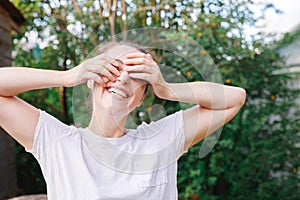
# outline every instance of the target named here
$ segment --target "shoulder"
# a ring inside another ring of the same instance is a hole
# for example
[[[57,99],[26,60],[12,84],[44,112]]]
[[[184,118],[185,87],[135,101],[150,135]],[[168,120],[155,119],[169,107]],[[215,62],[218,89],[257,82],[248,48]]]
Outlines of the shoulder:
[[[45,149],[53,148],[66,139],[69,140],[72,138],[78,138],[78,130],[79,129],[74,126],[65,124],[50,114],[42,110],[39,110],[40,113],[38,123],[35,130],[34,137],[33,149],[32,152],[42,151],[40,150]]]
[[[172,128],[176,128],[175,129],[179,127],[183,119],[183,114],[182,110],[181,110],[174,113],[160,119],[156,121],[152,121],[149,123],[144,122],[139,126],[137,128],[138,131],[147,130],[152,130],[153,132],[153,129],[158,130],[163,130]]]
[[[132,137],[136,139],[147,140],[151,141],[152,139],[155,143],[159,143],[158,141],[164,142],[164,144],[167,140],[172,141],[176,136],[181,135],[183,123],[182,111],[179,111],[174,113],[160,119],[156,121],[151,121],[150,123],[142,122],[142,124],[138,126],[135,130],[129,132],[129,135],[134,136]]]
[[[54,131],[69,132],[73,132],[79,129],[72,125],[68,125],[65,123],[64,123],[50,114],[45,111],[41,110],[39,110],[40,114],[38,123],[37,128],[37,129],[41,129],[42,128],[45,130]]]

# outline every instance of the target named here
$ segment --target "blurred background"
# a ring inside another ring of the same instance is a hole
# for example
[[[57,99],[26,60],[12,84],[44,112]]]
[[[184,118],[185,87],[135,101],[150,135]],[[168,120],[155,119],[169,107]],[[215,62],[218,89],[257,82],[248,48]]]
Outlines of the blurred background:
[[[179,199],[228,200],[286,199],[293,200],[300,199],[300,117],[299,112],[300,94],[300,0],[287,1],[279,0],[270,1],[226,0],[191,0],[175,1],[153,0],[35,0],[0,0],[0,66],[18,66],[59,70],[67,70],[79,64],[101,42],[114,35],[120,33],[126,38],[126,31],[134,28],[157,27],[175,30],[182,34],[182,39],[189,37],[197,41],[204,49],[193,54],[201,56],[210,55],[221,74],[224,84],[243,87],[247,92],[247,101],[237,116],[223,128],[221,136],[211,152],[205,158],[199,159],[200,143],[192,148],[179,160],[178,173],[178,181]],[[25,152],[24,148],[17,144],[1,129],[0,138],[0,184],[0,200],[20,195],[46,193],[45,183],[38,165],[33,156]],[[74,124],[72,113],[72,88],[51,88],[49,89],[28,92],[18,95],[31,104],[50,113],[67,124]],[[157,50],[156,55],[159,64],[177,63],[171,66],[189,81],[202,81],[201,76],[188,62],[173,55]],[[167,113],[173,113],[183,107],[178,103],[157,99],[152,93],[140,109],[135,111],[134,120],[138,122],[150,120],[149,113],[153,104],[161,104]]]

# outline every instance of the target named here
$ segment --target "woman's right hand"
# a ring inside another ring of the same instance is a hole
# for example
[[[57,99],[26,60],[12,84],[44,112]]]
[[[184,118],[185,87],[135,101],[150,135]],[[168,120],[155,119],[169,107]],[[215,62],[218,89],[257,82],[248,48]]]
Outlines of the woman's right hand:
[[[5,130],[17,141],[23,146],[29,150],[33,150],[34,134],[39,121],[40,113],[38,109],[15,96],[17,94],[31,90],[45,88],[60,87],[62,86],[71,87],[89,80],[95,81],[103,85],[109,80],[113,80],[120,74],[118,69],[119,67],[118,62],[104,54],[102,54],[86,60],[77,66],[67,71],[62,71],[16,67],[12,67],[0,68],[0,103],[1,107],[0,112],[0,126]]]
[[[67,87],[72,87],[79,84],[87,82],[88,80],[92,80],[98,83],[104,87],[105,83],[104,79],[107,78],[112,81],[114,81],[118,75],[120,77],[120,73],[118,69],[119,65],[119,62],[105,54],[102,54],[86,60],[77,66],[69,70],[65,71],[64,80],[64,86]]]

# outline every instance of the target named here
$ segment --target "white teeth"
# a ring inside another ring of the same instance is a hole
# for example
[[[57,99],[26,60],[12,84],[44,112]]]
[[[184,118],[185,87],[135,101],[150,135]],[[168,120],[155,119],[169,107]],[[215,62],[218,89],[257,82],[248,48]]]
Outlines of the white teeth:
[[[124,98],[127,98],[127,95],[122,91],[118,89],[114,88],[109,88],[108,91],[111,92],[112,92],[121,96]]]

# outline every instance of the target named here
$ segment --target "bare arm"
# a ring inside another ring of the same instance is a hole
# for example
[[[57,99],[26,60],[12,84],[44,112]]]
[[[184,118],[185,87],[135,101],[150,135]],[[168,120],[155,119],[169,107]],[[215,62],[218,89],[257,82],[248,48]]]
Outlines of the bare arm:
[[[234,117],[245,102],[246,96],[245,90],[237,87],[225,86],[221,84],[206,82],[178,83],[168,83],[164,80],[159,68],[152,58],[149,54],[146,55],[142,53],[132,53],[127,55],[127,59],[123,62],[128,65],[127,70],[131,78],[143,79],[147,81],[151,84],[156,96],[164,99],[195,104],[197,105],[184,111],[183,112],[185,137],[186,138],[185,145],[186,149],[196,144],[208,135],[222,126]]]
[[[208,135],[216,130],[232,119],[238,112],[245,102],[246,97],[246,93],[244,89],[238,87],[226,86],[220,84],[204,82],[195,82],[191,83],[187,83],[173,84],[165,83],[165,85],[160,85],[160,98],[176,101],[199,104],[183,112],[185,136],[186,139],[185,144],[186,149],[196,144]]]
[[[223,110],[228,109],[244,103],[245,97],[245,90],[239,87],[225,86],[221,84],[209,82],[202,82],[180,83],[172,83],[162,82],[161,84],[157,84],[156,89],[156,93],[158,97],[169,100],[190,103],[199,105],[203,108],[214,110]]]
[[[0,68],[0,103],[1,107],[0,112],[0,125],[15,139],[22,145],[28,149],[32,149],[34,131],[39,119],[39,113],[38,109],[30,105],[24,101],[14,96],[15,95],[29,90],[52,87],[61,86],[63,85],[63,73],[58,71],[44,70],[16,67],[9,67],[5,68]]]
[[[23,92],[36,89],[48,88],[60,86],[64,86],[63,77],[64,73],[60,71],[46,70],[18,67],[4,67],[0,69],[0,96],[10,97]]]
[[[88,80],[93,80],[99,83],[104,84],[100,75],[105,76],[110,79],[114,78],[113,74],[118,75],[118,70],[109,63],[114,62],[104,55],[100,55],[85,61],[79,65],[67,71],[63,71],[47,70],[27,68],[17,67],[12,67],[0,68],[0,126],[4,128],[11,136],[27,149],[32,149],[35,129],[39,119],[39,110],[22,100],[16,97],[14,95],[31,90],[38,89],[64,86],[69,87],[85,82]]]

